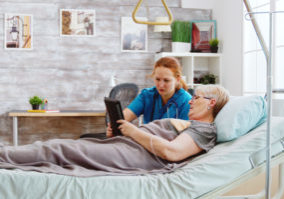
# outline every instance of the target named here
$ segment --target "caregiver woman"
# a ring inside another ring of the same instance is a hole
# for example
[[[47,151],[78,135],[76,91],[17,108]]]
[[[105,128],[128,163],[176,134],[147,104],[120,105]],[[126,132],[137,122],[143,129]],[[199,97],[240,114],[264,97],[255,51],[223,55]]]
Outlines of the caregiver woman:
[[[131,121],[143,114],[143,123],[146,124],[154,120],[165,118],[176,118],[181,119],[188,120],[188,113],[191,106],[187,103],[191,100],[191,95],[187,91],[187,85],[181,77],[182,76],[181,67],[178,60],[172,57],[163,57],[158,60],[155,64],[154,69],[151,76],[154,80],[155,86],[151,88],[147,88],[143,90],[123,112],[126,121]]]

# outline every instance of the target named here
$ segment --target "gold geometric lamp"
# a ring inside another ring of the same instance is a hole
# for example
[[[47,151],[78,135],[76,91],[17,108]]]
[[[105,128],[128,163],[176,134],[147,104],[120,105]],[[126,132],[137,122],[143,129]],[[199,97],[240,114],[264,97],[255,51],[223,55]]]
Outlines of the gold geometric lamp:
[[[167,5],[165,2],[165,0],[161,0],[168,15],[168,20],[166,21],[141,21],[136,18],[136,14],[143,1],[144,0],[139,0],[139,1],[134,10],[132,13],[132,18],[134,22],[140,24],[157,25],[170,25],[172,23],[173,19],[173,18],[172,14]]]

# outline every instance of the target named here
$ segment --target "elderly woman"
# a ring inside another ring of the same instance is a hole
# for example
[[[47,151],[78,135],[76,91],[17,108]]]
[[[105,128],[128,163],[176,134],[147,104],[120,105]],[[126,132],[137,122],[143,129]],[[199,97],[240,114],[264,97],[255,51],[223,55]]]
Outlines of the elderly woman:
[[[163,159],[170,161],[179,161],[196,154],[204,150],[207,151],[215,145],[216,139],[216,128],[214,124],[214,119],[218,113],[227,102],[229,98],[228,92],[222,87],[215,85],[205,85],[197,87],[195,94],[189,104],[191,105],[189,114],[190,122],[176,119],[167,119],[157,120],[147,125],[142,126],[138,128],[132,124],[124,120],[120,120],[120,129],[123,135],[130,137],[149,151]],[[157,132],[162,134],[166,133],[171,134],[171,136],[167,135],[171,139],[165,139],[162,137],[156,136]],[[112,136],[111,131],[108,131],[108,136]]]
[[[175,119],[166,119],[158,120],[142,126],[138,128],[124,119],[117,122],[121,123],[120,128],[124,136],[119,136],[109,138],[105,140],[100,140],[92,138],[88,138],[76,140],[66,139],[57,139],[44,142],[35,142],[34,144],[21,146],[17,147],[7,146],[0,148],[0,168],[19,168],[25,170],[34,170],[42,172],[49,172],[67,175],[84,176],[89,176],[115,174],[135,174],[159,172],[167,172],[180,166],[182,161],[191,156],[199,153],[203,151],[207,151],[214,147],[216,139],[216,128],[214,124],[214,118],[227,102],[229,98],[227,91],[222,87],[215,85],[199,86],[194,96],[190,102],[190,110],[189,115],[190,121]],[[111,136],[111,129],[107,133],[109,137]]]

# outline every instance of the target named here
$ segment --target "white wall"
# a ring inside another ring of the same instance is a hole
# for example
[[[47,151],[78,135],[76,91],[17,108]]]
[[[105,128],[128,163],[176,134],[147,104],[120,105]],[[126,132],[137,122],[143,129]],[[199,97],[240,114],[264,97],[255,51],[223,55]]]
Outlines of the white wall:
[[[242,95],[243,87],[243,83],[242,66],[243,62],[242,53],[242,33],[243,29],[242,24],[242,0],[182,0],[182,7],[187,8],[191,8],[212,9],[213,19],[217,20],[217,36],[220,41],[220,49],[223,55],[222,66],[222,75],[223,73],[222,79],[223,85],[229,90],[232,95]]]

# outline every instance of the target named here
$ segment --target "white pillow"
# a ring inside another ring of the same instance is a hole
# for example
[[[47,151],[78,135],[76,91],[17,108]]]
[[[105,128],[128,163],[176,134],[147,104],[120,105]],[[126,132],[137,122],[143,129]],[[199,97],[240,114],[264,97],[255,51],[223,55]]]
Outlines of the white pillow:
[[[237,138],[247,133],[251,130],[264,122],[265,122],[267,114],[266,106],[266,102],[263,97],[254,95],[254,96],[235,97],[229,100],[229,101],[218,114],[215,119],[215,123],[217,128],[217,142],[224,142],[232,140]]]

